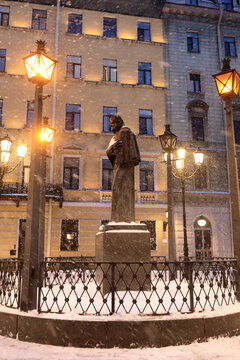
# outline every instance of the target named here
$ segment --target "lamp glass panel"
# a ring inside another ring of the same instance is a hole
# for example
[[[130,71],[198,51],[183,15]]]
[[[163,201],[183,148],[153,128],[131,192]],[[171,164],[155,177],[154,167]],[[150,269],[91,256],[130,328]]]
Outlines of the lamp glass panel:
[[[41,132],[40,136],[41,142],[45,142],[50,143],[52,142],[55,132],[55,130],[51,128],[44,126],[41,128]]]
[[[219,94],[220,95],[224,95],[231,94],[233,90],[233,73],[231,72],[227,72],[229,73],[224,73],[217,76],[216,79],[216,83]]]
[[[240,82],[240,78],[239,75],[235,70],[234,83],[234,92],[237,97],[239,93]]]
[[[164,161],[167,162],[167,160],[168,152],[165,152],[164,155]],[[173,155],[174,154],[170,153],[170,159],[173,160]]]
[[[183,159],[180,159],[176,160],[176,166],[177,170],[181,170],[184,169],[184,160]]]
[[[182,148],[179,148],[177,151],[178,159],[180,160],[184,160],[186,155],[186,149]]]
[[[204,154],[201,152],[195,152],[194,155],[194,160],[196,165],[202,165],[204,157]]]
[[[17,156],[19,159],[23,159],[25,156],[27,151],[27,147],[24,145],[20,145],[18,146],[17,147]]]
[[[42,53],[36,53],[24,59],[26,69],[27,73],[28,79],[33,81],[33,83],[35,79],[37,81],[41,80],[46,83],[50,81],[55,67],[56,62],[44,54]]]
[[[1,142],[1,149],[2,151],[6,151],[6,152],[10,151],[11,145],[11,141],[7,139],[2,139]]]
[[[10,155],[10,152],[6,151],[2,151],[1,154],[1,163],[5,164],[8,163]]]

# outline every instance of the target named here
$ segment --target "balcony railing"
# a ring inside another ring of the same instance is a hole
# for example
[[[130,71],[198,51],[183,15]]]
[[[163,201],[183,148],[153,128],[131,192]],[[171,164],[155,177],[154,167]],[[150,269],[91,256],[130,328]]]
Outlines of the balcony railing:
[[[27,200],[28,196],[28,184],[23,185],[19,183],[3,183],[0,189],[0,200],[11,200],[15,202],[16,202],[17,207],[19,206],[20,202],[20,201],[24,201]],[[52,199],[54,201],[59,202],[59,207],[61,208],[62,207],[63,199],[63,189],[61,185],[50,184],[46,184],[45,187],[45,196],[46,200]]]

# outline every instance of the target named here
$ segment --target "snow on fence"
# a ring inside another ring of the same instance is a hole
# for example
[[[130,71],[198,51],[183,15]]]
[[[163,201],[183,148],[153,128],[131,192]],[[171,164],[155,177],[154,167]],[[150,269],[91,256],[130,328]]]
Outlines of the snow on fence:
[[[128,262],[116,263],[88,261],[66,261],[60,260],[43,262],[42,267],[38,301],[38,312],[67,313],[73,311],[82,314],[108,315],[113,314],[143,314],[147,315],[166,314],[177,312],[186,313],[230,305],[236,303],[238,287],[238,276],[236,259],[203,261],[175,262],[171,263],[163,261],[138,263]]]

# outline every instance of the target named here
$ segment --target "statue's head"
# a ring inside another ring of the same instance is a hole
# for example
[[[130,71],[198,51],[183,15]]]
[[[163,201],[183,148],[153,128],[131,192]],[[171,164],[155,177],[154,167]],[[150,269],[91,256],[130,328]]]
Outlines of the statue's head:
[[[116,133],[119,129],[120,131],[121,127],[124,125],[123,118],[122,120],[121,116],[117,115],[112,115],[110,116],[110,120],[109,124],[112,129],[113,133]]]

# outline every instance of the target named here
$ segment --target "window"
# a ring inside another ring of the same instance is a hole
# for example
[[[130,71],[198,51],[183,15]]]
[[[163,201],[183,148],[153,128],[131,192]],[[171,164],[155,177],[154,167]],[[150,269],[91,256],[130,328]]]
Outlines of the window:
[[[4,49],[0,49],[0,72],[5,72],[6,58],[6,50]]]
[[[151,250],[156,250],[156,221],[148,220],[144,220],[139,222],[142,224],[146,224],[147,225],[147,229],[150,233],[150,242]]]
[[[47,28],[47,10],[45,10],[33,9],[32,16],[32,29],[39,30],[46,30]]]
[[[233,10],[233,1],[231,0],[222,0],[222,3],[221,3],[224,9],[227,10]]]
[[[2,116],[3,104],[3,100],[0,99],[0,126],[3,126],[2,120]]]
[[[0,26],[8,26],[9,24],[9,16],[10,8],[6,6],[0,6]]]
[[[202,216],[195,221],[194,226],[195,243],[196,257],[197,260],[201,260],[210,259],[212,256],[211,232],[211,227],[210,223],[207,218],[206,218]],[[202,226],[199,225],[199,220],[205,220],[205,224],[206,225]]]
[[[61,225],[61,238],[60,251],[78,251],[78,247],[79,239],[78,241],[79,235],[79,229],[78,231],[79,225],[79,220],[67,219],[63,219]]]
[[[195,141],[204,141],[204,121],[203,117],[198,117],[192,116],[191,120],[192,132],[192,140]]]
[[[151,63],[145,63],[139,62],[138,65],[138,84],[142,84],[151,85]]]
[[[139,112],[139,134],[142,135],[153,135],[153,127],[152,114],[152,110],[146,110],[140,109]]]
[[[224,43],[225,55],[226,57],[230,56],[231,57],[235,57],[236,55],[236,51],[235,38],[233,37],[226,37],[225,35],[224,39]]]
[[[82,34],[82,15],[76,14],[69,14],[68,19],[68,33],[78,34]]]
[[[185,4],[186,3],[188,5],[194,5],[194,6],[198,5],[198,0],[186,0]]]
[[[65,126],[65,130],[74,131],[79,131],[80,129],[80,114],[81,106],[79,105],[71,104],[67,104],[66,107],[66,117]]]
[[[154,163],[151,161],[142,161],[140,164],[139,170],[140,172],[140,191],[144,192],[147,191],[154,191]]]
[[[137,39],[140,41],[150,42],[151,41],[150,24],[151,23],[138,22],[137,29]]]
[[[112,190],[113,174],[113,170],[111,162],[107,159],[102,159],[102,190]]]
[[[117,37],[117,19],[113,18],[109,18],[105,17],[103,19],[103,35],[104,37],[115,38]]]
[[[195,174],[194,178],[195,184],[195,189],[201,190],[202,189],[207,189],[207,169],[206,165],[201,165],[198,170]]]
[[[198,33],[194,32],[187,32],[187,51],[190,52],[198,53],[199,51],[199,40]]]
[[[77,56],[67,56],[67,77],[79,79],[81,76],[81,57]]]
[[[22,174],[21,185],[23,186],[29,183],[30,170],[30,166],[28,165],[24,165],[22,169]]]
[[[80,161],[79,157],[64,157],[63,166],[63,186],[65,189],[78,190],[79,188],[79,176],[80,170],[79,172],[80,165]]]
[[[235,139],[235,143],[240,145],[240,107],[236,106],[233,106],[233,117],[234,129]]]
[[[189,74],[190,78],[190,92],[201,92],[201,79],[200,74],[192,73]]]
[[[34,103],[29,101],[27,103],[27,117],[26,122],[27,124],[27,128],[32,128],[33,124],[34,116]]]
[[[103,107],[103,132],[111,132],[111,130],[109,124],[111,114],[112,115],[117,114],[117,108],[115,107]]]
[[[117,60],[115,60],[103,59],[103,80],[105,81],[116,82],[117,80]]]

